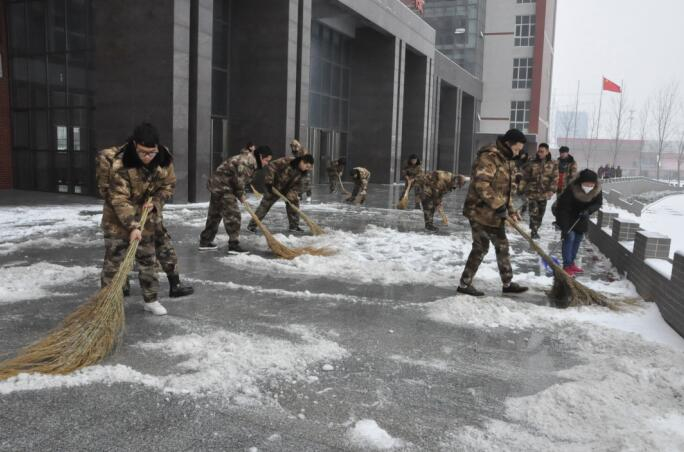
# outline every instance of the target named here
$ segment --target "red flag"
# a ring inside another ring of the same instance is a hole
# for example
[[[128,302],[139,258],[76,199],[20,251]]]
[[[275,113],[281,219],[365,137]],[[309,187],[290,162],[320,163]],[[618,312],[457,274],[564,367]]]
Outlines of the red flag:
[[[621,87],[615,83],[603,77],[603,90],[605,91],[609,91],[619,93],[621,93]]]

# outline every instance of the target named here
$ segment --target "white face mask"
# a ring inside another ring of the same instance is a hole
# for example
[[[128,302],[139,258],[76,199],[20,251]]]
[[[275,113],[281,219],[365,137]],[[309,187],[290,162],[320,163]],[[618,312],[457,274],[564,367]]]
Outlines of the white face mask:
[[[586,186],[582,185],[582,190],[587,194],[591,192],[594,188],[593,186]]]

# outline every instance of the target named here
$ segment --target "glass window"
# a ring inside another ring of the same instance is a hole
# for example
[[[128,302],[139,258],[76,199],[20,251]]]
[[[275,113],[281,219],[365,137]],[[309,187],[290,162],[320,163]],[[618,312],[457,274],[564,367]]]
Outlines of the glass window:
[[[532,76],[533,58],[514,58],[512,88],[517,89],[531,88],[532,84]]]
[[[530,115],[530,101],[511,101],[510,127],[518,129],[524,132],[528,131]]]
[[[66,62],[64,54],[57,54],[48,56],[48,71],[51,106],[65,107],[67,103],[66,98]]]
[[[44,56],[40,56],[29,59],[30,92],[31,98],[31,106],[40,108],[47,107],[47,95],[46,72],[46,64]]]
[[[72,129],[73,141],[73,150],[76,151],[81,151],[81,131],[80,127],[73,127]]]
[[[68,46],[70,51],[75,51],[86,50],[88,47],[89,23],[89,13],[90,9],[88,0],[67,0],[68,22]]]
[[[227,74],[224,70],[217,69],[212,70],[212,113],[215,115],[226,116],[228,112],[228,91]]]
[[[46,27],[45,6],[43,1],[33,1],[28,3],[28,23],[29,45],[29,50],[33,52],[45,52],[46,48],[45,43],[45,25]]]
[[[29,114],[26,110],[22,112],[15,112],[12,117],[13,122],[11,127],[13,139],[13,146],[16,148],[27,148],[30,146],[29,135]]]
[[[523,16],[516,16],[515,36],[514,41],[515,46],[525,47],[530,46],[534,46],[535,42],[535,29],[536,15],[525,15]]]
[[[61,52],[66,50],[66,25],[65,0],[51,0],[49,3],[49,25],[48,35],[49,47],[51,51]]]
[[[9,15],[9,42],[12,50],[17,51],[24,51],[27,41],[26,34],[25,3],[10,2],[8,6],[9,10],[8,17]]]
[[[59,151],[67,151],[68,146],[67,131],[67,126],[56,126],[56,149]]]

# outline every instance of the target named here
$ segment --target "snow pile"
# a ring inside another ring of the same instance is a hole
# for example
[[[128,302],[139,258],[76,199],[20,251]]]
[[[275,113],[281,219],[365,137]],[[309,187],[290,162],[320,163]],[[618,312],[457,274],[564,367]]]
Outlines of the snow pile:
[[[0,268],[0,304],[28,300],[38,299],[59,294],[53,290],[84,279],[93,277],[100,273],[100,269],[96,267],[73,266],[69,267],[45,262],[39,262],[35,264]]]
[[[3,232],[3,240],[0,244],[0,255],[6,255],[21,249],[34,247],[43,248],[56,248],[64,246],[87,246],[102,245],[102,240],[95,237],[93,233],[98,229],[101,218],[102,205],[74,205],[72,206],[18,207],[8,207],[0,209],[0,228]]]
[[[451,287],[455,284],[454,279],[465,261],[464,253],[468,253],[470,248],[470,239],[459,236],[440,236],[417,233],[406,233],[398,234],[396,230],[369,225],[364,233],[356,233],[334,230],[323,236],[292,236],[276,235],[277,239],[290,247],[314,246],[319,247],[330,247],[336,251],[336,255],[325,257],[304,255],[292,260],[272,259],[253,254],[245,254],[219,259],[223,264],[243,270],[252,270],[256,268],[261,272],[275,274],[329,277],[333,270],[336,279],[358,283],[403,284],[419,283]]]
[[[354,426],[348,430],[347,437],[350,445],[366,450],[387,450],[405,447],[405,442],[390,435],[378,425],[376,421],[371,419],[364,419],[356,422]]]
[[[0,383],[0,394],[23,390],[35,390],[53,387],[66,387],[100,383],[129,383],[140,384],[171,393],[202,395],[213,394],[230,399],[237,404],[253,403],[264,399],[258,384],[267,382],[272,389],[279,379],[309,381],[307,371],[310,366],[320,361],[329,362],[347,356],[347,352],[337,344],[324,338],[304,326],[292,325],[283,329],[281,333],[290,336],[290,340],[273,338],[254,334],[235,333],[219,330],[202,335],[196,333],[171,337],[159,342],[140,343],[135,346],[145,352],[180,358],[173,374],[160,376],[148,375],[124,365],[104,366],[92,366],[66,376],[22,375]]]

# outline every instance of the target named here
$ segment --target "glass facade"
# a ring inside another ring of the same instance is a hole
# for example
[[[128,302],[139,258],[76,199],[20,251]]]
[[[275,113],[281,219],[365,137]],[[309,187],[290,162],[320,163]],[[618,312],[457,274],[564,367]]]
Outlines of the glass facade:
[[[426,2],[423,17],[436,31],[436,46],[438,50],[478,78],[482,78],[484,43],[483,36],[485,21],[485,0],[435,0]]]
[[[521,47],[534,46],[535,43],[536,15],[524,15],[522,16],[516,16],[515,21],[515,35],[514,44]]]
[[[351,77],[350,58],[351,47],[349,38],[315,21],[312,25],[311,46],[309,104],[309,141],[308,145],[316,160],[317,169],[315,173],[319,182],[325,182],[325,168],[331,160],[346,156],[349,126]]]
[[[530,101],[511,101],[510,127],[518,129],[524,132],[528,132],[529,127],[530,115]]]
[[[215,0],[213,12],[212,71],[211,134],[211,166],[213,170],[230,154],[236,154],[237,150],[228,150],[228,118],[229,78],[230,56],[229,52],[230,46],[230,15],[231,0]]]
[[[532,80],[533,58],[514,58],[513,66],[512,89],[522,89],[531,88],[532,84]]]
[[[93,175],[93,164],[96,151],[92,144],[93,87],[92,80],[93,57],[90,2],[86,0],[15,0],[8,3],[9,31],[9,46],[11,93],[10,98],[13,136],[13,160],[15,168],[15,187],[23,189],[90,194],[94,194]]]

